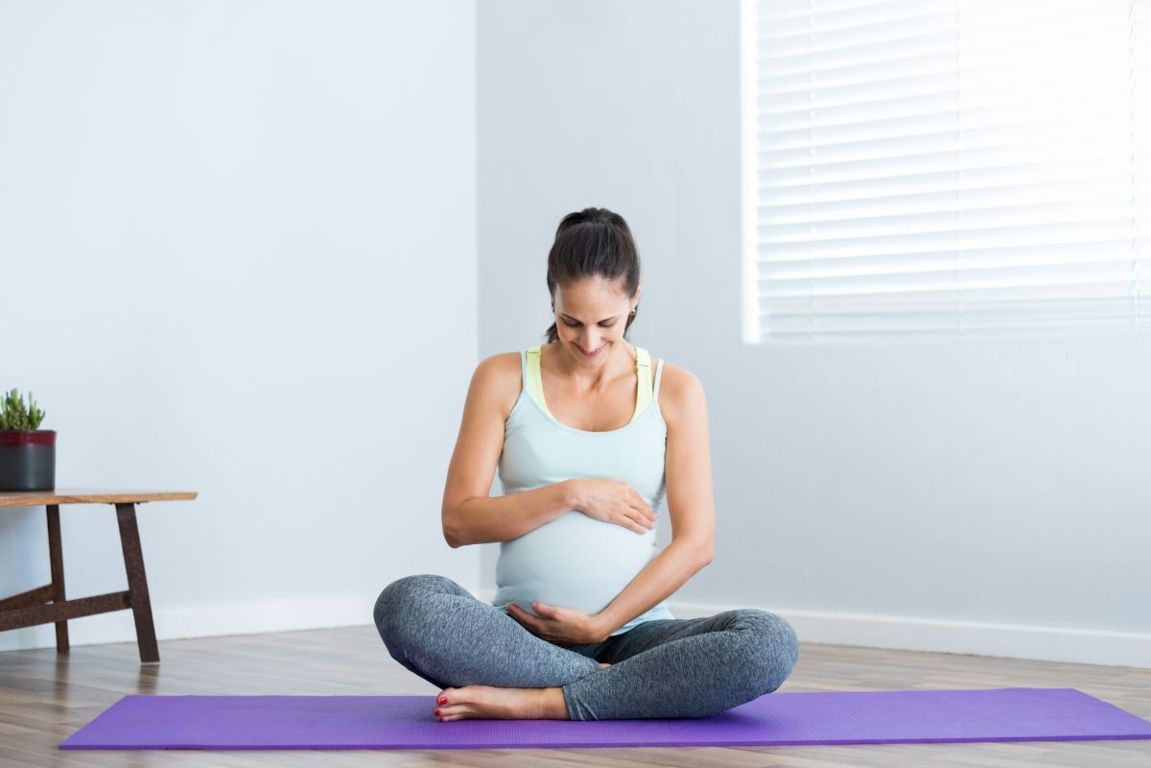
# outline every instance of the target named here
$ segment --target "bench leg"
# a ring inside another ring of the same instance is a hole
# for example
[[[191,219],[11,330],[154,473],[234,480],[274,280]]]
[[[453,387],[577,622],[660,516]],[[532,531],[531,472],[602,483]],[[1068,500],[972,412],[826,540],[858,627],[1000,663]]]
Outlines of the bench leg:
[[[52,602],[57,605],[66,601],[62,548],[62,542],[59,511],[59,505],[46,505],[47,525],[51,578]],[[70,649],[67,620],[55,621],[56,643],[58,653],[68,653]]]
[[[145,571],[135,512],[135,504],[116,504],[117,515],[130,595],[130,600],[135,622],[141,663],[159,663],[159,656]]]

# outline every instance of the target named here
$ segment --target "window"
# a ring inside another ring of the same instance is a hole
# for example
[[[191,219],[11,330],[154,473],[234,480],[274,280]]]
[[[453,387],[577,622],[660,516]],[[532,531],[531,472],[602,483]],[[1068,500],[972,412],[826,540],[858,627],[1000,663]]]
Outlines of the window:
[[[982,335],[1039,336],[1145,332],[1151,324],[1151,19],[1151,0],[744,0],[744,67],[745,341],[934,338]]]

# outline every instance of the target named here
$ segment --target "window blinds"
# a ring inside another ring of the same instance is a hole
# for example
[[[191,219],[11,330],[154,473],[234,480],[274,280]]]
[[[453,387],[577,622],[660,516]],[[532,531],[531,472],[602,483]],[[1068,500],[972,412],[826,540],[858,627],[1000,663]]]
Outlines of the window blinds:
[[[975,335],[1053,335],[1147,330],[1151,314],[1151,0],[747,0],[744,6],[745,108],[749,110],[745,126],[747,233],[745,341]]]

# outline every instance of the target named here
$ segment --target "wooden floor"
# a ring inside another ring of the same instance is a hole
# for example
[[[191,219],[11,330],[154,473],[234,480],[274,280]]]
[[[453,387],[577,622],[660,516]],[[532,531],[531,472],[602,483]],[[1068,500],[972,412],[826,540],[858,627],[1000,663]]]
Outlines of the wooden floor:
[[[63,657],[50,650],[0,652],[0,768],[87,766],[371,766],[459,766],[480,768],[514,766],[644,768],[663,766],[705,768],[709,766],[821,768],[927,766],[1017,768],[1024,766],[1151,767],[1151,741],[1133,741],[766,748],[675,748],[568,750],[504,750],[304,752],[61,752],[56,745],[125,694],[320,694],[335,695],[432,694],[435,690],[391,661],[371,627],[162,642],[160,666],[140,666],[134,644],[77,647]],[[780,691],[994,688],[1016,686],[1077,688],[1143,717],[1151,719],[1151,670],[813,645],[804,645],[796,672]]]

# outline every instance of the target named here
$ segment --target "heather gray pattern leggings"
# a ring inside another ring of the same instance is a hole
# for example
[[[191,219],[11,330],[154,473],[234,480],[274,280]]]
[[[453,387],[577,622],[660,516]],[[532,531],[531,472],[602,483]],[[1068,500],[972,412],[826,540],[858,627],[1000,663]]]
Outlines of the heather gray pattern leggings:
[[[527,688],[561,687],[571,720],[690,717],[712,715],[776,690],[790,674],[798,657],[797,637],[788,622],[774,614],[758,610],[735,610],[700,619],[651,620],[597,644],[561,646],[536,637],[499,609],[482,602],[449,579],[431,575],[404,577],[385,588],[375,604],[374,621],[390,654],[403,666],[440,688],[473,684]],[[606,669],[599,667],[600,661],[613,665]]]

